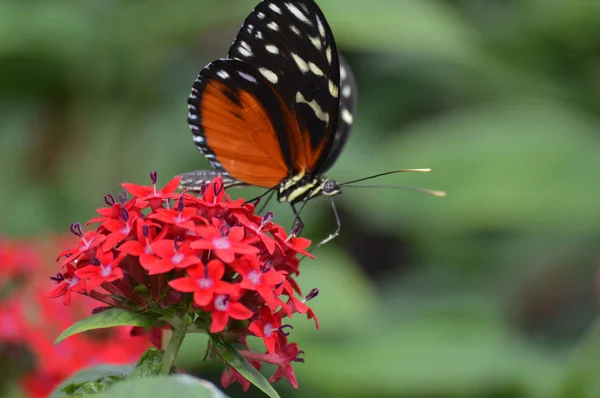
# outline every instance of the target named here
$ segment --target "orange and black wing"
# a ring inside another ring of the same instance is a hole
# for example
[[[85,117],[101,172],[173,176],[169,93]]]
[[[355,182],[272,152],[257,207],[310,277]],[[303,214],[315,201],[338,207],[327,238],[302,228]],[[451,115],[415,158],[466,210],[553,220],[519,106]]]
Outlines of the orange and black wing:
[[[292,163],[291,174],[307,171],[318,174],[327,156],[329,149],[332,144],[338,122],[340,95],[340,66],[335,39],[327,21],[321,10],[313,0],[264,0],[252,11],[245,21],[229,51],[228,57],[242,60],[256,70],[272,85],[295,118],[299,133],[290,137],[290,152]]]
[[[193,88],[189,101],[189,122],[196,144],[216,169],[243,183],[271,188],[290,176],[302,173],[318,175],[333,164],[347,138],[349,130],[347,111],[353,112],[353,107],[341,108],[340,63],[333,34],[322,12],[313,0],[264,0],[247,17],[226,58],[209,64],[200,74]]]
[[[275,90],[263,76],[249,65],[239,60],[223,59],[209,64],[200,74],[194,85],[188,102],[189,112],[188,119],[195,142],[214,168],[235,179],[247,184],[270,188],[276,185],[287,176],[291,163],[287,140],[292,130],[297,129],[292,115]]]

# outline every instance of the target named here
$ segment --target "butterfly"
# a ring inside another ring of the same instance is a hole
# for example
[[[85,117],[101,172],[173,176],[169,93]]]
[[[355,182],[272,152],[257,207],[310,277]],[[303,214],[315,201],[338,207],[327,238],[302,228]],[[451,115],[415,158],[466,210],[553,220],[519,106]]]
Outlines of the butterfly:
[[[183,173],[179,188],[197,191],[206,182],[221,174],[226,187],[248,185],[267,188],[266,193],[276,193],[279,202],[289,202],[299,221],[299,213],[308,201],[319,196],[334,196],[340,194],[342,185],[338,181],[323,177],[340,156],[352,128],[357,101],[355,80],[347,63],[339,55],[333,33],[322,11],[313,0],[263,0],[246,18],[226,57],[212,62],[201,71],[193,85],[188,101],[188,121],[196,145],[215,169]],[[340,222],[332,202],[339,229],[329,237],[339,234]],[[294,206],[301,203],[300,211]]]

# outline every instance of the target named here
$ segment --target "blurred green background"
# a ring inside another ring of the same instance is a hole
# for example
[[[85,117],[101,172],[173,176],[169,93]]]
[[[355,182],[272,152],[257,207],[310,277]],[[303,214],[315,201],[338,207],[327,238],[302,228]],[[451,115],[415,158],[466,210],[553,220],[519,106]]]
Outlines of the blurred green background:
[[[336,201],[342,221],[342,236],[318,251],[316,261],[305,261],[299,283],[306,291],[317,286],[322,293],[312,302],[323,327],[318,333],[310,321],[296,318],[292,337],[306,353],[304,364],[295,364],[301,390],[294,391],[281,382],[277,387],[285,397],[600,397],[600,346],[591,327],[598,310],[596,272],[600,259],[600,3],[596,0],[323,0],[319,2],[335,33],[340,50],[354,69],[359,87],[359,105],[352,137],[329,177],[343,181],[398,168],[433,168],[430,174],[393,175],[377,183],[447,190],[445,200],[398,190],[348,188]],[[118,192],[120,182],[147,183],[150,170],[157,170],[163,183],[178,173],[208,167],[194,146],[186,120],[186,100],[196,75],[209,61],[223,56],[256,0],[1,0],[0,5],[0,166],[1,234],[13,236],[39,236],[66,231],[70,222],[89,220],[107,192]],[[306,236],[318,241],[336,228],[328,200],[315,200],[305,212]],[[202,341],[190,339],[180,357],[180,365],[202,377],[219,380],[221,364],[202,364]],[[277,221],[289,226],[292,212],[285,205],[272,205]],[[260,397],[256,391],[243,395],[236,386],[226,391],[232,396]],[[231,192],[250,199],[261,190],[243,189]]]

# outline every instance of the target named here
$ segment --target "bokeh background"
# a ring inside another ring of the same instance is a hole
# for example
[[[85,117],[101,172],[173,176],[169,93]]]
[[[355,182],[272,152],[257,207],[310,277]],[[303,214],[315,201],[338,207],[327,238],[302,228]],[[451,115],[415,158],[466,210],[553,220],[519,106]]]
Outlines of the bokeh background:
[[[379,179],[378,184],[434,188],[449,192],[445,199],[392,189],[348,189],[335,200],[342,220],[342,236],[318,251],[316,261],[305,261],[300,283],[306,291],[317,286],[321,293],[312,303],[322,323],[318,333],[310,321],[298,320],[292,336],[306,353],[306,363],[295,365],[301,389],[295,392],[283,383],[277,386],[283,397],[600,397],[600,332],[592,327],[598,310],[596,274],[600,259],[600,4],[597,0],[323,0],[319,2],[335,33],[339,48],[355,71],[360,93],[355,127],[346,149],[328,176],[343,181],[398,168],[433,168],[430,174],[396,175]],[[207,167],[207,163],[194,147],[186,120],[186,99],[197,73],[208,62],[224,55],[255,0],[77,0],[1,0],[0,15],[0,233],[7,237],[44,239],[68,231],[69,222],[89,220],[107,192],[118,193],[120,182],[147,183],[149,171],[157,170],[162,183],[179,173]],[[317,242],[336,228],[327,200],[314,200],[305,211],[306,235]],[[202,377],[219,380],[221,364],[202,363],[202,338],[188,340],[179,360],[180,366]],[[272,205],[277,221],[286,225],[293,221],[288,206]],[[232,396],[259,397],[257,390],[243,395],[236,386],[226,391]],[[261,190],[243,189],[231,193],[251,198]]]

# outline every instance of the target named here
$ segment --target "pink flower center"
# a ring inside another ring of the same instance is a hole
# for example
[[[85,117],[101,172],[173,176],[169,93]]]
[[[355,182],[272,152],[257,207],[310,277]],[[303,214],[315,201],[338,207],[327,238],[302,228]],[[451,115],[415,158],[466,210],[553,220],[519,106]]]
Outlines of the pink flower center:
[[[259,285],[261,281],[261,273],[257,271],[253,270],[249,272],[247,276],[251,283],[255,285]]]
[[[131,225],[130,227],[129,223],[125,223],[125,226],[119,230],[124,235],[129,235],[129,234],[131,231]]]
[[[173,264],[179,264],[184,260],[185,256],[183,253],[177,253],[172,256],[171,260]]]
[[[269,337],[273,334],[273,332],[277,330],[277,328],[274,328],[272,323],[267,323],[264,325],[263,332],[264,336]]]
[[[200,289],[209,289],[214,285],[213,281],[209,278],[200,278],[197,280],[197,284]]]
[[[154,254],[149,243],[147,243],[147,244],[144,248],[144,253],[148,255]]]
[[[112,266],[108,265],[107,267],[101,266],[101,271],[100,273],[102,277],[106,278],[110,276],[112,272]]]
[[[73,276],[69,282],[68,280],[69,288],[71,288],[81,280],[78,277],[74,276]]]
[[[214,238],[212,242],[216,249],[222,249],[224,250],[231,249],[231,243],[228,241],[227,237],[217,237],[219,238]]]
[[[216,310],[221,311],[227,311],[227,310],[229,306],[229,297],[226,295],[217,295],[214,300],[214,305]]]

